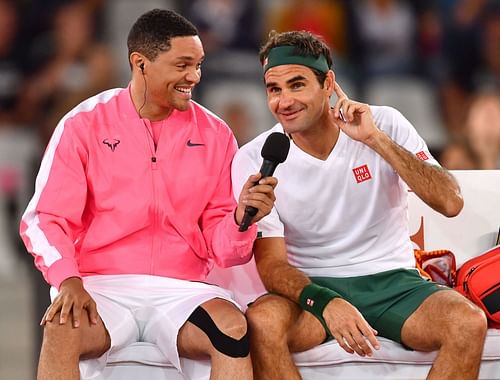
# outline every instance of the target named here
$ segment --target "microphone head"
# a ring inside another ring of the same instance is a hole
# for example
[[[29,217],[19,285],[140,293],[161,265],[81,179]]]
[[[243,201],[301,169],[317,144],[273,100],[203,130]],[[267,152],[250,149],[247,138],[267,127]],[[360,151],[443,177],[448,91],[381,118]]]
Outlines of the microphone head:
[[[289,151],[290,145],[290,141],[288,137],[284,134],[279,132],[272,132],[267,138],[263,146],[261,151],[261,155],[265,160],[273,162],[277,164],[285,161],[287,157]]]

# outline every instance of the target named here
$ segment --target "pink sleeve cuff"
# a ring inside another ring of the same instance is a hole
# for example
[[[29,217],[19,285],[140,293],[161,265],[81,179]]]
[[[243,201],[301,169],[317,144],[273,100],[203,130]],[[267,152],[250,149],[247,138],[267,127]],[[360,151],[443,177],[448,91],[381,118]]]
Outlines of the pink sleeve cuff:
[[[232,228],[228,228],[227,232],[230,239],[235,242],[249,243],[253,245],[253,243],[257,235],[257,224],[253,223],[246,231],[242,232],[239,231],[239,227],[236,223],[232,223]]]
[[[219,238],[217,241],[224,242],[220,249],[216,250],[215,260],[218,266],[225,268],[246,263],[252,258],[252,254],[253,244],[257,236],[257,226],[254,222],[246,231],[242,232],[238,231],[239,227],[235,222],[233,216],[225,218],[224,227],[218,230]]]
[[[47,272],[47,277],[49,284],[55,287],[59,290],[60,284],[66,279],[72,277],[76,277],[81,278],[77,264],[74,259],[67,258],[63,258],[53,263],[49,268]]]

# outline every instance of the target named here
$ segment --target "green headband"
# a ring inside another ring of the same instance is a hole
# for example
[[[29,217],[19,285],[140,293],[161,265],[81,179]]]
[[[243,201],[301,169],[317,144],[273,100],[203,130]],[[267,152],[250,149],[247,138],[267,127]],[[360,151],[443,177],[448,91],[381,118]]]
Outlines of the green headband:
[[[324,73],[328,72],[330,69],[325,56],[322,54],[317,58],[311,55],[302,56],[295,53],[296,46],[280,46],[271,49],[263,64],[264,74],[269,69],[276,66],[290,64],[296,64],[306,66]]]

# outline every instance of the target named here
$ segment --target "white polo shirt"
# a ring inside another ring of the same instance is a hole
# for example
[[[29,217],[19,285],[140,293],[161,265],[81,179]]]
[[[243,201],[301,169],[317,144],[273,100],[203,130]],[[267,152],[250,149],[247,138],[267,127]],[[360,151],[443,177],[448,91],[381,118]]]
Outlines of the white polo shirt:
[[[275,190],[276,202],[272,212],[258,223],[259,234],[263,237],[285,237],[289,262],[309,276],[345,277],[365,275],[398,268],[410,268],[415,266],[413,247],[409,238],[407,207],[407,186],[389,164],[371,148],[350,138],[341,131],[337,143],[327,159],[323,161],[304,152],[292,142],[286,161],[278,166],[274,174],[279,182]],[[397,143],[430,164],[439,165],[429,152],[426,144],[406,118],[392,107],[370,106],[376,125]],[[272,129],[263,133],[241,148],[233,160],[232,169],[233,188],[238,192],[250,174],[258,172],[262,162],[261,148],[268,135],[273,132],[283,132],[282,124],[276,124]]]

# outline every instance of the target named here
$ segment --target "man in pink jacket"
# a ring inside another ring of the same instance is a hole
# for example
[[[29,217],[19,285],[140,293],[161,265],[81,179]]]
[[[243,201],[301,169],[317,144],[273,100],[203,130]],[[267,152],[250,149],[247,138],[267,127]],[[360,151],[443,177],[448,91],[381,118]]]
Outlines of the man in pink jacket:
[[[52,301],[41,322],[45,327],[38,371],[38,379],[78,379],[82,370],[89,377],[102,370],[109,352],[137,341],[153,342],[181,372],[179,356],[194,358],[211,357],[213,379],[252,379],[246,320],[226,290],[203,282],[214,264],[224,267],[246,263],[250,258],[256,231],[254,224],[245,232],[237,231],[247,205],[259,209],[253,223],[268,214],[273,207],[276,179],[271,177],[261,179],[259,174],[252,175],[244,185],[237,204],[232,196],[230,165],[237,148],[233,134],[222,120],[191,100],[192,90],[199,83],[204,52],[197,30],[191,23],[174,12],[156,9],[142,15],[133,26],[128,37],[129,58],[133,77],[128,87],[106,91],[84,101],[64,116],[57,126],[46,150],[36,182],[36,191],[21,221],[21,235],[38,268],[52,287]]]

